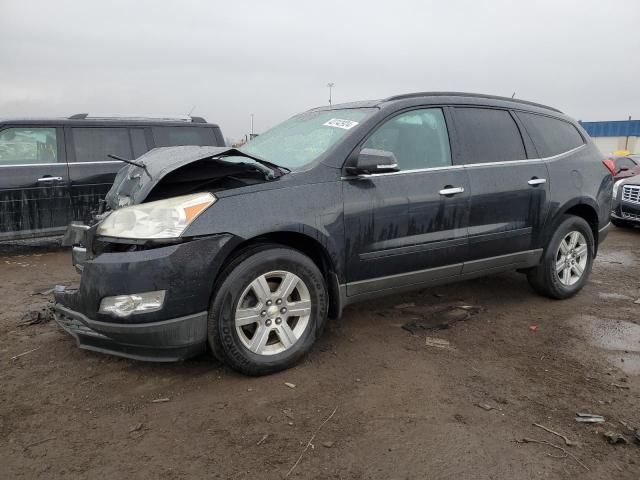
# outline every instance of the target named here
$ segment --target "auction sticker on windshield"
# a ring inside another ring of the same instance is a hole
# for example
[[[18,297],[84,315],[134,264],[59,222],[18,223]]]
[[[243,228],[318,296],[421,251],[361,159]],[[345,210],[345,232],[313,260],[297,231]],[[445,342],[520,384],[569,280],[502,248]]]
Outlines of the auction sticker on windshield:
[[[322,125],[327,126],[334,127],[343,129],[348,130],[358,125],[358,122],[352,121],[353,120],[335,119],[335,118],[329,120],[325,123]]]

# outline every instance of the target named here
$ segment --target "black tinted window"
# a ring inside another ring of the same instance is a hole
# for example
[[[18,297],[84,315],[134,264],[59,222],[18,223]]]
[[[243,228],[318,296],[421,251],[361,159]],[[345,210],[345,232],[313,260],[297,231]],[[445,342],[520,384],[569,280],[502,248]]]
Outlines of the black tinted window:
[[[415,110],[396,116],[379,127],[362,147],[393,152],[401,170],[408,170],[447,166],[451,164],[449,141],[445,120],[441,109],[434,108],[430,109]]]
[[[526,159],[525,148],[517,125],[508,111],[479,108],[456,108],[455,113],[459,136],[465,156],[465,163],[480,163],[519,160]]]
[[[528,113],[519,112],[517,113],[534,144],[538,153],[542,157],[547,157],[566,152],[583,144],[583,139],[576,128],[567,122],[549,117]]]
[[[109,161],[113,160],[106,155],[112,154],[129,159],[133,158],[129,138],[129,134],[127,128],[73,128],[72,131],[75,156],[75,162],[102,161]]]
[[[216,142],[212,128],[192,127],[153,127],[153,131],[156,147],[191,145],[208,146],[215,146]]]

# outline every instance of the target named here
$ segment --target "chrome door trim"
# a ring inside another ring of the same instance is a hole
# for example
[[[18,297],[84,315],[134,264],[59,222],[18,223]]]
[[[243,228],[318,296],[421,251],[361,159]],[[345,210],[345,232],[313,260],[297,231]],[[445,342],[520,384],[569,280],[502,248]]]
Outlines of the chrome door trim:
[[[547,162],[556,160],[575,152],[587,146],[586,143],[567,151],[556,155],[546,157],[505,161],[466,164],[462,165],[453,165],[441,167],[433,167],[421,169],[404,170],[396,172],[377,173],[354,176],[342,176],[341,179],[346,180],[361,178],[366,178],[384,176],[408,174],[414,173],[436,171],[452,170],[464,168],[472,168],[518,164]]]

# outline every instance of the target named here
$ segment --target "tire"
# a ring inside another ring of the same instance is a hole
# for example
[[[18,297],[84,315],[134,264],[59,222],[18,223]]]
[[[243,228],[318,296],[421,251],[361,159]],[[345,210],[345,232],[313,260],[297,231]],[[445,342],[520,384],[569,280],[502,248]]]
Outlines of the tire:
[[[573,296],[583,288],[590,274],[595,251],[595,243],[593,233],[588,223],[580,217],[566,215],[560,223],[545,250],[540,265],[528,271],[527,278],[531,286],[541,295],[555,299],[564,299]],[[572,249],[571,243],[574,238],[578,241]]]
[[[323,275],[311,259],[298,251],[277,245],[267,245],[246,252],[234,260],[222,273],[211,302],[208,320],[208,335],[210,347],[217,358],[235,370],[247,375],[256,376],[269,374],[291,367],[306,354],[322,331],[328,313],[328,293]],[[281,287],[286,290],[285,295],[279,295]]]
[[[613,218],[609,219],[613,225],[619,228],[633,228],[633,225],[627,221]]]

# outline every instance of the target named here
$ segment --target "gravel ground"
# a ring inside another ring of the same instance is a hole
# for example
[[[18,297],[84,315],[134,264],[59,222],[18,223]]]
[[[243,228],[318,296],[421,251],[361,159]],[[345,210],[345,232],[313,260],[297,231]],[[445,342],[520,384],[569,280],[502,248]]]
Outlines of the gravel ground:
[[[186,478],[281,479],[295,466],[288,478],[364,479],[528,479],[535,478],[640,479],[640,448],[620,421],[640,427],[640,305],[633,302],[640,298],[640,231],[613,230],[600,252],[591,280],[582,293],[567,301],[553,301],[534,295],[523,276],[513,272],[348,307],[342,320],[330,322],[322,338],[302,363],[291,370],[263,378],[246,378],[205,357],[177,364],[147,364],[79,350],[73,340],[52,322],[19,327],[26,320],[46,319],[47,295],[33,294],[58,283],[71,284],[78,280],[67,253],[56,242],[0,244],[0,478],[111,478],[178,479]],[[605,424],[576,424],[576,411],[604,415]],[[608,444],[604,432],[623,433],[630,444]],[[562,434],[578,445],[566,446],[563,439],[532,424],[536,423]],[[447,329],[425,330],[418,326],[449,324]],[[525,438],[555,444],[535,443],[522,443]],[[401,326],[414,322],[413,334]]]

